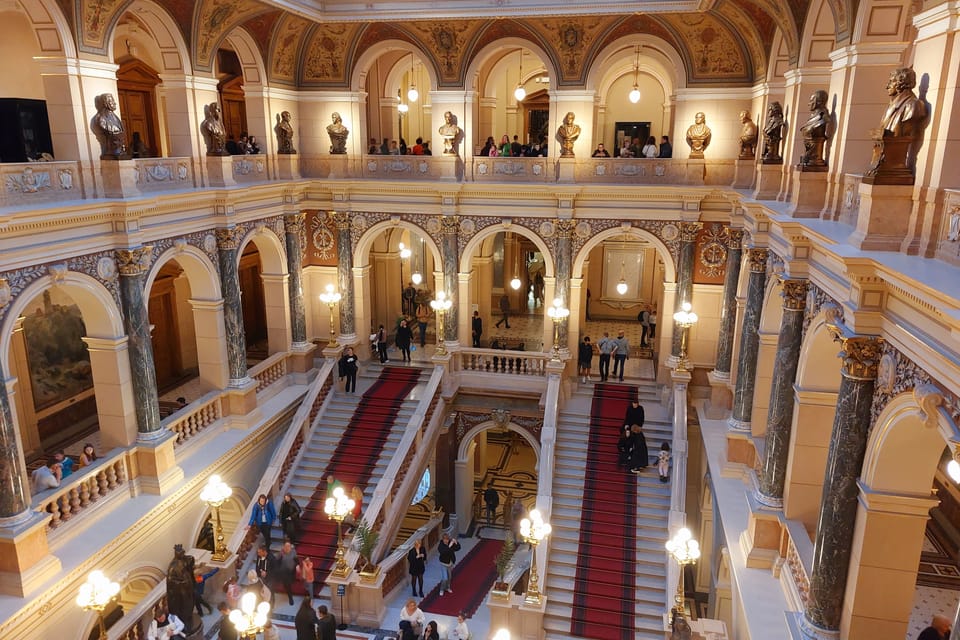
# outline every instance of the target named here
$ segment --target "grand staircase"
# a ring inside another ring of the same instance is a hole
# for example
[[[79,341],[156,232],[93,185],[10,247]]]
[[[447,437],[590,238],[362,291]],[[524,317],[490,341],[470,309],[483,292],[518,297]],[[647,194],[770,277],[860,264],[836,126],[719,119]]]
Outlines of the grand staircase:
[[[342,441],[350,429],[374,430],[377,420],[390,418],[386,415],[369,415],[371,400],[363,396],[376,382],[385,368],[378,364],[369,364],[360,369],[356,394],[347,394],[340,390],[335,391],[325,411],[317,416],[314,430],[297,465],[292,472],[287,489],[305,511],[303,540],[297,545],[300,556],[308,555],[315,560],[319,580],[325,575],[335,550],[335,537],[312,535],[308,532],[322,526],[332,527],[322,514],[322,498],[326,489],[326,474],[333,468],[340,470],[333,475],[343,481],[345,490],[349,491],[353,483],[347,481],[346,475],[353,473],[370,474],[363,486],[364,508],[370,503],[373,491],[396,451],[407,424],[418,406],[419,398],[416,392],[429,377],[430,370],[413,368],[415,388],[405,398],[392,405],[388,413],[394,418],[382,441],[382,449],[372,467],[350,459],[350,449],[343,450]],[[361,407],[369,411],[364,415],[373,419],[358,425],[350,425]],[[330,600],[329,588],[325,586],[315,596],[322,600]],[[278,546],[284,535],[277,527],[274,532],[274,549]]]
[[[591,448],[591,411],[594,387],[589,385],[578,389],[559,416],[553,489],[552,538],[545,588],[548,598],[544,623],[547,640],[565,640],[573,636],[595,638],[599,640],[662,639],[666,578],[666,559],[664,544],[667,539],[670,501],[670,483],[661,483],[653,464],[642,474],[635,476],[627,470],[617,470],[615,458],[599,458],[600,454]],[[672,437],[668,413],[658,404],[656,387],[651,381],[637,385],[646,414],[644,430],[652,464],[663,441],[670,441]],[[584,550],[591,547],[597,556],[619,546],[633,550],[635,572],[630,590],[630,577],[624,575],[623,564],[616,557],[605,563],[607,568],[592,567],[586,574],[595,589],[611,595],[585,598],[582,587],[577,585],[578,562]],[[604,481],[597,497],[600,507],[589,513],[584,509],[586,480],[591,458],[594,464],[608,465],[615,470],[612,482]],[[611,526],[602,502],[634,500],[635,505],[618,505],[636,509],[632,528],[623,524]],[[587,608],[589,620],[576,622],[578,599],[580,610]],[[632,628],[623,612],[632,610],[633,614]],[[590,536],[589,531],[603,531],[603,536]],[[627,536],[627,540],[617,540],[615,536]],[[617,426],[609,426],[616,434]],[[594,537],[592,541],[580,537]]]

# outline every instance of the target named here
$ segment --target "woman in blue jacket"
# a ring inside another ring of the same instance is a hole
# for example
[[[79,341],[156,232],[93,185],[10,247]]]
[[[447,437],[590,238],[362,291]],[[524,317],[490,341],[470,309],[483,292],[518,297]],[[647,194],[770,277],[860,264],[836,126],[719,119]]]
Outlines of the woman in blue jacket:
[[[262,494],[258,497],[257,502],[253,507],[251,517],[248,524],[248,528],[254,526],[258,527],[264,539],[264,543],[269,551],[272,539],[272,527],[277,517],[275,508],[272,502],[268,500],[266,495]]]

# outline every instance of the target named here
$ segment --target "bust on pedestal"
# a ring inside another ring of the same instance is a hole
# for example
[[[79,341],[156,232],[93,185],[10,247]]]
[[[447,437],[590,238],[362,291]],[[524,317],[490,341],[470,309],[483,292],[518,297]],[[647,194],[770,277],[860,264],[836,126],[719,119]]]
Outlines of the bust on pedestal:
[[[807,122],[801,127],[800,132],[803,140],[804,150],[797,168],[802,171],[813,172],[824,172],[828,169],[824,154],[824,149],[828,136],[828,128],[830,121],[830,116],[826,106],[828,95],[825,90],[817,90],[810,97],[809,106],[811,114]]]
[[[896,185],[913,185],[915,180],[913,167],[917,143],[927,116],[926,105],[914,94],[913,89],[916,85],[916,74],[911,68],[901,68],[891,72],[886,89],[891,99],[879,128],[871,131],[874,147],[870,166],[864,175],[863,182],[869,184]]]
[[[234,185],[232,157],[226,146],[226,132],[221,115],[221,109],[218,103],[214,102],[205,107],[205,117],[200,127],[206,146],[206,165],[208,186],[221,187]]]
[[[695,123],[689,127],[686,133],[686,141],[690,148],[689,159],[704,159],[704,152],[710,143],[712,136],[712,131],[706,124],[705,119],[705,115],[702,111],[695,114]]]

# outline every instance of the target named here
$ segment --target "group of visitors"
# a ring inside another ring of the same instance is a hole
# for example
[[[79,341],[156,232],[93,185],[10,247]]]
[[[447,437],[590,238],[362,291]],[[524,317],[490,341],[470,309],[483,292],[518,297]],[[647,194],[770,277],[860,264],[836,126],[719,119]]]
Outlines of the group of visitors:
[[[255,136],[250,136],[244,131],[240,136],[239,140],[234,140],[232,136],[226,141],[226,150],[232,155],[238,155],[261,154],[261,149]]]
[[[60,449],[48,457],[44,465],[34,470],[31,475],[31,490],[34,495],[43,491],[59,487],[62,481],[74,472],[76,463],[72,457],[66,454],[64,449]],[[92,443],[85,443],[78,459],[78,468],[87,467],[99,458]]]
[[[624,330],[619,330],[616,338],[611,339],[608,332],[604,332],[603,336],[597,343],[599,354],[599,369],[601,382],[606,382],[610,376],[610,362],[612,356],[614,363],[612,374],[615,378],[619,376],[619,382],[624,380],[625,363],[629,355],[629,342],[625,335]],[[589,361],[588,363],[586,376],[589,377]]]
[[[425,615],[414,598],[423,596],[423,578],[428,560],[427,552],[421,539],[416,539],[407,556],[408,570],[411,577],[412,595],[401,611],[400,615],[398,640],[439,640],[438,624],[434,621],[427,622]],[[460,543],[448,533],[444,532],[438,546],[437,551],[441,569],[441,581],[439,585],[439,595],[443,596],[447,593],[453,593],[452,582],[452,575],[457,553],[461,548]],[[470,634],[465,621],[466,617],[462,611],[458,616],[458,623],[446,634],[449,640],[467,640]]]
[[[645,413],[639,399],[635,397],[631,401],[630,405],[627,409],[623,421],[623,427],[617,444],[618,456],[618,466],[625,467],[635,474],[639,474],[649,466],[649,452],[643,429],[645,418]],[[659,475],[659,480],[664,483],[669,480],[669,463],[671,455],[669,443],[663,442],[658,453],[656,463]]]
[[[636,137],[630,139],[624,138],[621,146],[615,155],[622,158],[672,158],[672,145],[668,136],[662,136],[660,144],[658,149],[655,136],[649,136],[645,143],[641,144],[640,138]],[[592,154],[594,158],[600,157],[609,158],[610,154],[603,143],[599,143]]]
[[[479,154],[482,157],[546,157],[548,154],[548,146],[545,137],[541,137],[537,142],[532,144],[526,143],[521,143],[518,135],[513,135],[512,142],[508,135],[504,133],[498,145],[493,136],[488,136],[486,141]]]
[[[378,145],[375,138],[370,138],[367,151],[368,155],[411,155],[432,156],[432,152],[429,141],[425,141],[420,137],[417,138],[413,147],[408,147],[407,143],[403,137],[398,140],[389,141],[386,137],[382,139],[382,143]]]
[[[415,600],[409,599],[400,613],[398,640],[439,640],[439,634],[437,622],[433,620],[427,622],[425,614],[418,606]],[[447,633],[447,640],[468,640],[470,633],[465,621],[467,616],[462,612],[457,615],[457,623]]]

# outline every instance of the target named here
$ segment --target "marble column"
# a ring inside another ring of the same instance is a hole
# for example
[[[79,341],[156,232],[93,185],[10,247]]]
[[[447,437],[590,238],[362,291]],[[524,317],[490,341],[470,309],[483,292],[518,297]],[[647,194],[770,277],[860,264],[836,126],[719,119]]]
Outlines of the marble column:
[[[305,214],[299,213],[284,216],[285,238],[285,244],[287,256],[288,282],[292,342],[294,346],[302,346],[307,344],[306,337],[306,329],[305,310],[302,280],[304,218]]]
[[[734,339],[733,333],[735,326],[737,306],[737,289],[741,272],[742,258],[742,247],[743,229],[727,228],[725,236],[727,251],[723,296],[721,311],[716,362],[714,376],[720,379],[729,380],[731,369],[731,362]]]
[[[10,519],[26,519],[30,516],[31,498],[28,488],[28,476],[18,442],[17,426],[13,419],[5,384],[0,383],[0,481],[4,489],[0,492],[0,523]],[[0,381],[6,380],[2,370],[0,369]]]
[[[684,302],[692,302],[693,276],[695,265],[695,253],[697,236],[702,227],[702,223],[698,222],[679,222],[680,232],[680,247],[678,277],[678,284],[674,312],[680,311]],[[674,358],[679,358],[683,329],[674,324],[671,353]],[[672,321],[672,314],[668,320]]]
[[[853,539],[858,501],[858,480],[864,460],[871,420],[871,408],[878,366],[882,353],[883,339],[875,336],[840,336],[841,380],[827,461],[814,549],[809,595],[801,627],[808,638],[838,637]]]
[[[783,310],[774,364],[768,415],[763,466],[756,497],[763,504],[777,508],[782,508],[793,416],[794,396],[794,385],[798,367],[808,286],[807,279],[784,279],[782,292]]]
[[[747,297],[741,333],[739,360],[737,364],[737,375],[732,416],[729,421],[730,428],[737,431],[749,431],[755,386],[757,358],[759,346],[758,328],[760,323],[766,280],[768,248],[752,248],[747,250],[750,273],[747,288]]]
[[[118,266],[120,295],[125,328],[128,340],[128,350],[134,399],[138,428],[138,440],[145,441],[161,438],[165,433],[160,424],[159,403],[151,334],[145,291],[146,266],[152,253],[152,245],[131,249],[117,250],[114,255]]]
[[[443,270],[443,279],[445,292],[452,303],[450,310],[444,316],[444,334],[443,338],[445,342],[458,342],[458,324],[459,286],[458,263],[459,252],[458,247],[458,239],[459,217],[452,215],[441,215],[441,255]]]
[[[222,295],[224,303],[224,321],[226,333],[228,367],[231,386],[240,386],[248,381],[246,357],[246,349],[238,269],[238,248],[243,235],[243,230],[236,227],[216,229]]]
[[[347,344],[344,340],[356,338],[353,261],[350,214],[345,212],[333,212],[331,216],[336,226],[337,232],[338,272],[338,283],[341,300],[339,304],[339,314],[341,342]]]
[[[557,253],[556,262],[555,297],[562,299],[564,307],[570,310],[570,280],[572,265],[572,234],[575,224],[574,220],[559,219],[554,222],[557,236],[556,249]],[[560,349],[570,349],[568,338],[569,317],[560,323],[558,328]],[[548,301],[544,300],[544,306],[552,305],[552,300]]]

